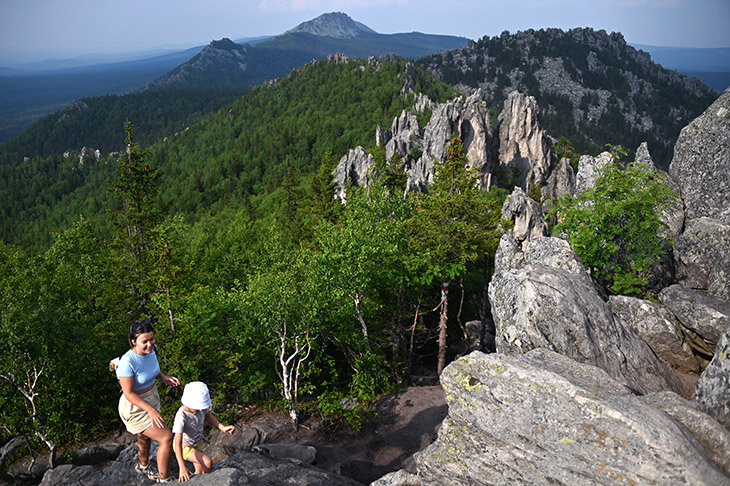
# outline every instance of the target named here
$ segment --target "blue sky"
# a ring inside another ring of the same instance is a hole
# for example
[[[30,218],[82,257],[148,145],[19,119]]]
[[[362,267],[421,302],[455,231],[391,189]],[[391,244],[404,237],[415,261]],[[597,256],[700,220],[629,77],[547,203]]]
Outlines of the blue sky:
[[[110,0],[0,0],[0,59],[25,57],[34,60],[92,53],[121,53],[160,48],[192,47],[225,37],[234,39],[277,34],[326,12],[341,11],[381,33],[420,31],[425,33],[458,35],[474,39],[527,29],[588,27],[621,32],[629,43],[681,47],[730,47],[730,0],[346,0]]]

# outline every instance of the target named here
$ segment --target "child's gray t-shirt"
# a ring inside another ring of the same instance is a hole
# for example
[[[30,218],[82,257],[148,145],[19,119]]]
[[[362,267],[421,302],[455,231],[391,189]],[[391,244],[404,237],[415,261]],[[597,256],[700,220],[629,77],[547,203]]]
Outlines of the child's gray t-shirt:
[[[182,439],[183,445],[195,446],[202,441],[204,433],[204,425],[207,409],[192,413],[187,411],[184,407],[180,407],[175,416],[172,429],[172,433],[183,433]]]

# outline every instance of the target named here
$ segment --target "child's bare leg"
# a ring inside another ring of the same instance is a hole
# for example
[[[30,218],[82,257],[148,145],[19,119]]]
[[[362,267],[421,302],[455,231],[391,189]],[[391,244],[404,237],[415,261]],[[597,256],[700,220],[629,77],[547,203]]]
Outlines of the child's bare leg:
[[[211,472],[212,468],[212,461],[207,455],[200,451],[196,449],[191,452],[187,459],[188,461],[192,462],[195,468],[194,474],[206,474]]]

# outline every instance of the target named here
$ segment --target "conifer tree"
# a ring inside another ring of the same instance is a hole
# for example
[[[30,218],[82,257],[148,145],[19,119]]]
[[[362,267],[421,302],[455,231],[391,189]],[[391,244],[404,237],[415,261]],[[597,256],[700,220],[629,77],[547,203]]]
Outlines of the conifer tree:
[[[119,161],[118,178],[113,184],[114,191],[122,197],[122,207],[116,212],[117,232],[115,244],[117,277],[124,291],[121,299],[126,311],[135,319],[141,316],[154,316],[154,307],[153,298],[159,295],[165,295],[163,306],[171,325],[172,337],[175,338],[175,325],[170,288],[178,270],[174,263],[169,240],[159,224],[159,212],[156,206],[156,198],[159,188],[159,170],[151,165],[147,159],[148,149],[142,150],[133,140],[133,125],[129,121],[125,125],[127,151]]]
[[[479,175],[476,170],[467,167],[467,161],[460,138],[454,136],[448,144],[446,161],[437,167],[433,183],[429,188],[429,193],[420,195],[412,225],[413,242],[420,251],[423,283],[429,284],[438,279],[442,284],[442,297],[439,305],[440,315],[438,347],[438,375],[444,369],[445,363],[448,311],[448,285],[450,281],[462,279],[467,270],[467,265],[475,261],[489,250],[491,240],[495,238],[495,229],[499,219],[495,207],[490,203],[486,193],[478,188]]]

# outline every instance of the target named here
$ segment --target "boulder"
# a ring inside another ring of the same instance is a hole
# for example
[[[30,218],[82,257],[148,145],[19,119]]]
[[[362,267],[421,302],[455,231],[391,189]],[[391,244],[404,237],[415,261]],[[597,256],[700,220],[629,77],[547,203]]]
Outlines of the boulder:
[[[525,193],[521,188],[515,187],[511,195],[507,197],[502,207],[502,219],[515,222],[513,228],[506,232],[515,238],[518,242],[524,246],[527,242],[537,237],[550,235],[540,204],[529,197]]]
[[[388,474],[375,481],[371,482],[369,486],[421,486],[422,484],[417,474],[402,469]]]
[[[511,355],[521,355],[535,348],[548,348],[578,361],[600,367],[615,379],[622,381],[641,393],[666,390],[681,392],[682,386],[676,377],[656,356],[639,335],[614,316],[607,303],[602,300],[580,260],[564,239],[543,237],[530,240],[523,251],[514,238],[503,234],[495,259],[495,272],[488,289],[492,312],[496,325],[496,348],[498,352]]]
[[[730,89],[728,89],[701,115],[683,128],[674,146],[674,155],[669,167],[669,174],[681,187],[688,219],[707,217],[716,219],[730,226]]]
[[[90,465],[76,466],[69,464],[64,464],[47,471],[44,475],[42,480],[39,486],[61,486],[65,485],[72,486],[91,486],[105,484],[99,482],[102,475],[102,470],[97,466]],[[143,484],[141,483],[127,483],[130,484]]]
[[[730,319],[727,319],[726,328],[717,345],[712,360],[701,376],[697,384],[694,399],[698,404],[700,408],[714,417],[730,430]]]
[[[697,289],[708,289],[710,276],[715,269],[718,262],[723,256],[721,252],[730,242],[730,225],[724,223],[719,220],[705,217],[687,220],[684,230],[677,240],[675,255],[677,266],[677,279],[685,287]]]
[[[539,187],[545,184],[556,161],[556,156],[552,142],[546,132],[539,125],[539,109],[535,98],[513,91],[504,102],[504,107],[498,118],[499,153],[498,158],[500,168],[507,171],[516,170],[520,178],[514,182],[528,192],[534,183]]]
[[[241,451],[247,451],[256,446],[265,442],[265,441],[276,432],[270,429],[264,424],[260,424],[255,426],[241,425],[236,425],[233,434],[229,434],[223,433],[217,430],[213,430],[205,436],[203,448],[215,464]]]
[[[640,399],[652,406],[662,410],[687,429],[698,442],[702,445],[712,461],[720,467],[726,474],[730,474],[730,431],[710,415],[704,412],[695,401],[685,399],[671,392],[659,392],[640,397]]]
[[[564,356],[545,349],[537,349],[520,357],[476,352],[449,364],[440,377],[449,405],[448,417],[444,420],[436,441],[414,457],[420,484],[426,486],[488,484],[498,485],[537,484],[594,485],[599,484],[661,484],[730,485],[730,477],[712,460],[702,444],[692,437],[688,429],[661,409],[651,405],[597,367],[578,363]],[[727,460],[727,452],[720,451],[720,460]]]
[[[662,290],[658,296],[660,301],[673,313],[684,328],[696,334],[705,342],[706,346],[699,345],[696,349],[710,356],[714,354],[715,346],[726,327],[727,320],[730,315],[730,302],[705,295],[676,284]]]
[[[625,296],[610,296],[609,301],[609,306],[612,312],[621,318],[623,324],[634,330],[649,346],[656,355],[665,363],[672,368],[685,372],[700,373],[700,363],[688,343],[684,341],[681,325],[667,308],[649,301]],[[683,390],[682,395],[689,398],[694,390]]]

